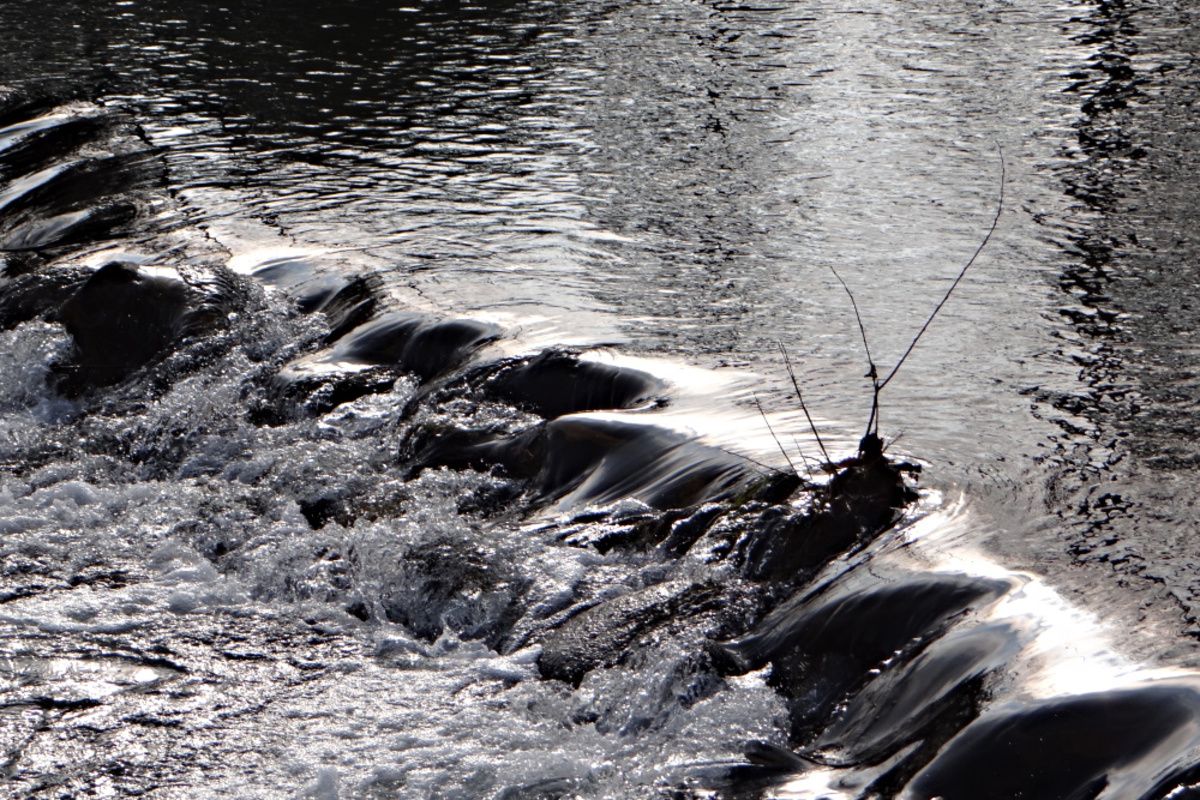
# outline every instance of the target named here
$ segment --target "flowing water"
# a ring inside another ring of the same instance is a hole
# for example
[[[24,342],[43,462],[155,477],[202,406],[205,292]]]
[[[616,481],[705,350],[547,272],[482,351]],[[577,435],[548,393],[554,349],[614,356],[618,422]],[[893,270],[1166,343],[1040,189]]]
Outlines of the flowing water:
[[[1196,673],[1193,315],[1195,24],[1187,10],[1094,3],[806,2],[461,2],[228,0],[19,3],[0,6],[2,291],[0,313],[0,789],[14,797],[610,798],[1182,798],[1200,796],[1200,685]],[[776,543],[797,531],[819,541],[828,488],[778,495],[779,476],[854,456],[872,410],[870,363],[887,376],[1000,213],[993,235],[962,284],[879,399],[888,454],[920,463],[919,494],[885,527],[817,554],[782,555]]]

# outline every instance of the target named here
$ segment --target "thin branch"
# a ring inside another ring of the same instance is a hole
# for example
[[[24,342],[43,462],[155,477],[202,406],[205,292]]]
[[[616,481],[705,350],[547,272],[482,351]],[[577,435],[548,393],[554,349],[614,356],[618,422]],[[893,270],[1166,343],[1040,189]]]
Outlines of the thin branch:
[[[793,442],[803,463],[811,483],[814,479],[814,475],[811,467],[809,464],[810,458],[805,454],[801,445],[794,433],[792,436]]]
[[[921,338],[985,247],[996,229],[1003,210],[1004,194],[1006,175],[1004,155],[1002,147],[997,143],[997,150],[999,151],[1001,172],[999,194],[995,216],[987,233],[970,259],[965,265],[912,341],[903,355],[887,376],[878,386],[878,390],[882,390],[891,381]]]
[[[830,270],[846,292],[850,300],[860,332],[864,346],[864,350],[869,364],[869,372],[865,377],[875,379],[877,376],[876,367],[873,361],[870,351],[865,326],[863,322],[855,299],[851,291],[848,286],[831,264]]]
[[[849,297],[861,335],[869,367],[868,373],[864,376],[870,379],[872,383],[873,394],[871,411],[866,428],[867,434],[873,430],[878,431],[878,417],[880,385],[876,366],[871,355],[866,331],[855,299],[851,290],[831,264],[830,269]]]
[[[798,473],[790,473],[777,467],[765,463],[739,452],[734,451],[721,446],[722,451],[727,453],[732,456],[743,459],[749,463],[771,472],[781,475],[795,474],[798,478]]]
[[[785,365],[790,379],[796,393],[798,402],[808,422],[809,426],[824,457],[827,464],[833,463],[825,447],[813,420],[803,400],[802,393],[788,354],[781,341],[777,345],[785,361]]]
[[[799,473],[773,429],[765,412],[756,394],[752,392],[752,398],[760,413],[767,428],[793,473],[798,477]]]

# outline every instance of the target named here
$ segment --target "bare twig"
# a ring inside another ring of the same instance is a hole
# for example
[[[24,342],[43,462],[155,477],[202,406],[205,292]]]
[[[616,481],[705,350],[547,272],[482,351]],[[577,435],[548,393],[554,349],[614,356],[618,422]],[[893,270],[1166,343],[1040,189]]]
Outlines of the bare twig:
[[[869,372],[865,377],[874,379],[877,375],[876,368],[871,355],[864,323],[863,322],[856,302],[851,290],[832,265],[829,266],[830,270],[846,292],[850,300],[860,332],[864,346],[864,350],[869,364]]]
[[[781,475],[786,475],[791,474],[799,476],[794,470],[790,473],[777,467],[770,465],[739,452],[722,447],[723,451],[735,457],[740,458],[765,470]]]
[[[781,340],[777,345],[784,359],[786,368],[790,379],[796,393],[798,402],[806,418],[820,450],[827,464],[833,463],[825,447],[813,420],[803,400],[802,393],[788,354]]]
[[[873,394],[871,411],[866,428],[867,434],[873,431],[878,432],[878,418],[880,385],[876,366],[871,355],[866,331],[855,298],[849,287],[830,264],[830,269],[849,297],[861,335],[869,367],[868,373],[864,377],[869,378],[872,383]]]
[[[756,394],[752,393],[752,398],[760,413],[767,428],[793,473],[799,477],[799,473],[778,437],[775,433],[763,408]]]
[[[815,478],[811,467],[809,463],[811,459],[806,455],[797,437],[793,434],[792,436],[793,442],[808,474],[810,482]]]
[[[861,458],[869,442],[873,442],[880,451],[885,447],[878,436],[879,425],[880,394],[895,376],[989,242],[996,230],[1003,211],[1006,176],[1006,165],[1002,146],[997,142],[1000,165],[1000,181],[995,215],[986,234],[970,258],[962,268],[891,371],[881,381],[869,347],[868,336],[855,298],[849,287],[834,268],[830,265],[830,270],[846,292],[850,300],[862,339],[869,369],[865,377],[871,380],[873,396],[870,414],[859,452]],[[804,401],[798,380],[785,347],[781,341],[776,343],[782,355],[799,404],[825,460],[825,466],[832,466],[832,461]],[[772,429],[760,403],[759,410],[772,435],[792,470],[796,471],[794,465]],[[797,449],[803,459],[804,455],[797,442]]]
[[[877,392],[882,390],[894,377],[925,332],[948,300],[974,262],[986,246],[997,227],[1003,208],[1006,173],[1004,156],[1002,147],[997,143],[997,150],[999,151],[1001,172],[999,194],[995,216],[987,233],[971,257],[962,269],[942,298],[911,342],[904,354],[883,381],[878,384]]]

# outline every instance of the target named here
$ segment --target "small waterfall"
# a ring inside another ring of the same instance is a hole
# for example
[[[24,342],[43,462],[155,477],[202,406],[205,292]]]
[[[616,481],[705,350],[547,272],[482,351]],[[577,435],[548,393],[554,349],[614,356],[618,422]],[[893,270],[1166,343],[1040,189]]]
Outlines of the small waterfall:
[[[0,108],[0,230],[5,267],[0,281],[0,464],[2,683],[6,781],[23,797],[102,790],[163,796],[564,798],[568,797],[991,798],[1185,798],[1195,791],[1200,750],[1200,683],[1192,673],[1144,670],[1111,652],[1101,627],[1033,575],[1004,569],[974,549],[982,519],[969,503],[920,486],[920,470],[869,437],[829,436],[839,461],[804,475],[763,465],[763,449],[737,439],[739,384],[712,391],[688,384],[685,369],[600,348],[530,345],[495,321],[402,304],[380,276],[350,267],[335,251],[231,252],[195,225],[165,178],[161,152],[138,138],[136,120],[117,109],[13,93]]]

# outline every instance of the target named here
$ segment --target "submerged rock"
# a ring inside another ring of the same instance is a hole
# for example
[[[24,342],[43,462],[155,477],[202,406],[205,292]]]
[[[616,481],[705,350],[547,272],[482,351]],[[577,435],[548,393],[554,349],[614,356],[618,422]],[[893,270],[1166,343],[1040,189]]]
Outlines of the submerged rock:
[[[1004,667],[1025,642],[1020,632],[1008,624],[998,623],[946,634],[914,658],[888,668],[866,685],[844,708],[804,753],[823,764],[843,767],[884,762],[919,740],[920,745],[872,785],[887,796],[900,787],[951,738],[977,717],[986,696],[984,681],[988,676]]]
[[[480,402],[504,403],[546,419],[594,411],[641,409],[666,403],[667,384],[649,373],[628,367],[605,363],[572,349],[552,348],[531,356],[505,359],[476,367],[457,379],[438,387],[422,400],[426,403],[440,405],[462,399]]]
[[[35,319],[54,319],[62,305],[95,273],[83,267],[47,267],[35,259],[9,260],[0,276],[0,330],[6,330]]]
[[[484,430],[428,428],[415,434],[408,446],[417,470],[433,466],[483,468],[500,465],[510,475],[528,480],[527,500],[536,507],[551,505],[560,510],[606,505],[630,497],[659,510],[683,508],[752,491],[763,482],[759,470],[749,461],[666,428],[609,418],[579,415],[559,418],[514,434]]]
[[[112,262],[97,270],[64,302],[57,315],[72,338],[75,348],[71,357],[56,366],[59,389],[72,396],[90,388],[107,386],[120,382],[137,370],[164,355],[188,337],[202,335],[213,330],[241,299],[235,280],[231,274],[216,273],[206,282],[188,281],[175,270],[148,268],[125,262]]]
[[[420,314],[401,312],[391,312],[347,332],[333,347],[318,356],[323,363],[395,367],[404,372],[414,373],[425,381],[458,366],[477,349],[499,337],[501,329],[489,323],[466,319],[441,320]]]
[[[534,503],[553,503],[560,509],[609,504],[630,497],[657,509],[682,508],[728,496],[757,482],[761,473],[751,462],[713,446],[705,445],[692,438],[657,426],[596,417],[574,416],[555,419],[545,426],[544,461],[532,484]]]
[[[908,465],[897,465],[871,446],[878,441],[874,436],[865,438],[858,457],[845,464],[833,477],[827,486],[814,490],[814,504],[802,512],[788,513],[783,509],[766,519],[743,544],[738,557],[748,578],[794,585],[832,557],[869,541],[882,530],[894,524],[900,512],[917,498],[915,491],[906,484],[901,470]]]
[[[259,409],[257,417],[264,421],[281,422],[293,417],[298,408],[309,414],[319,414],[366,395],[389,391],[401,375],[412,374],[424,382],[461,367],[475,351],[499,337],[502,331],[494,324],[468,319],[441,320],[424,314],[398,311],[381,312],[385,305],[383,282],[376,276],[341,277],[321,271],[315,263],[298,255],[269,261],[250,273],[256,279],[291,296],[302,313],[321,313],[330,327],[323,348],[282,368],[271,385],[274,407]]]
[[[789,701],[792,740],[806,741],[827,720],[834,707],[869,682],[870,672],[903,651],[915,652],[943,633],[953,620],[967,610],[994,600],[1012,588],[1006,582],[950,573],[903,574],[884,579],[860,568],[859,573],[845,576],[826,591],[785,604],[767,616],[750,635],[713,650],[726,674],[740,674],[772,664],[770,681]]]
[[[408,477],[413,477],[428,468],[443,467],[484,471],[498,468],[505,476],[526,482],[536,473],[543,458],[545,441],[543,425],[534,425],[514,433],[502,428],[470,428],[439,424],[426,424],[414,428],[400,448],[411,464]]]
[[[35,250],[40,248],[72,242],[94,239],[106,234],[112,229],[132,221],[137,217],[138,209],[134,204],[126,202],[110,202],[94,207],[25,221],[13,226],[0,241],[0,250],[9,251]]]
[[[1053,699],[1022,706],[997,709],[966,728],[925,768],[899,796],[905,800],[1010,800],[1017,797],[1031,800],[1116,800],[1120,798],[1155,798],[1167,796],[1180,771],[1193,766],[1200,743],[1200,692],[1194,682],[1164,682]]]
[[[283,292],[295,302],[299,311],[305,314],[322,313],[330,329],[325,339],[325,345],[335,342],[347,333],[370,320],[384,305],[385,297],[382,279],[375,275],[358,275],[336,274],[322,271],[315,262],[300,256],[290,256],[269,260],[249,272],[250,276],[259,282]]]
[[[293,299],[302,313],[313,313],[320,310],[337,294],[353,284],[357,293],[368,288],[363,283],[355,284],[351,279],[322,272],[316,263],[305,257],[291,255],[264,262],[249,273],[254,279],[283,292]],[[368,291],[363,294],[363,299],[374,292]]]
[[[115,116],[96,109],[51,109],[46,101],[17,102],[0,120],[9,123],[0,129],[0,176],[7,181],[0,190],[0,251],[36,250],[97,239],[138,219],[146,191],[163,185],[165,168],[157,153],[132,135],[118,136],[121,126]]]
[[[41,101],[0,115],[0,175],[9,178],[21,174],[32,174],[82,147],[108,137],[116,126],[114,118],[96,109],[89,111],[69,111],[48,101]]]
[[[383,303],[382,282],[377,276],[355,276],[340,284],[337,289],[326,296],[309,298],[314,302],[312,310],[321,312],[327,320],[330,330],[325,340],[327,344],[333,342],[371,319]]]
[[[548,419],[589,411],[634,409],[660,401],[666,389],[664,382],[643,371],[580,358],[576,353],[560,350],[547,350],[533,357],[503,364],[484,382],[483,391],[487,396],[517,405]]]
[[[619,663],[640,646],[652,646],[654,637],[662,634],[664,629],[688,627],[694,631],[707,628],[706,634],[716,636],[730,625],[738,623],[739,614],[747,611],[748,595],[734,586],[674,581],[657,585],[603,602],[573,616],[544,639],[538,665],[543,676],[577,685],[590,670]]]

